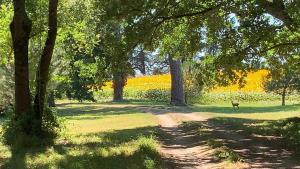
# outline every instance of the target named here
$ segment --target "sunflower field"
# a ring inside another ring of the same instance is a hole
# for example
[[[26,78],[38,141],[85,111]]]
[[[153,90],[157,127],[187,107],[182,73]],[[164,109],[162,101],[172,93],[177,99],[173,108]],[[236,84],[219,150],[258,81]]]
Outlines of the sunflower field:
[[[236,99],[242,101],[248,101],[271,100],[279,100],[280,96],[270,93],[266,93],[263,86],[264,80],[268,74],[268,70],[260,70],[253,72],[249,72],[245,79],[246,83],[242,88],[237,84],[233,84],[226,86],[217,86],[209,91],[204,91],[197,99],[196,97],[197,102],[204,102],[227,101]],[[142,99],[158,101],[168,101],[170,96],[171,80],[170,74],[159,75],[145,76],[129,78],[124,89],[124,98],[129,99]],[[98,99],[110,99],[113,91],[112,86],[112,82],[108,82],[103,88],[102,92],[97,92],[95,96]]]

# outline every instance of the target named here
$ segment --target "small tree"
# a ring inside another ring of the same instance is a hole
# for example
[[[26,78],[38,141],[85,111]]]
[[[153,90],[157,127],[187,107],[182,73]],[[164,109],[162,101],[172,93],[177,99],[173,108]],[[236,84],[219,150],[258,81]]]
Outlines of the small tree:
[[[276,57],[272,57],[269,61],[269,65],[270,73],[265,82],[265,87],[266,91],[268,91],[276,93],[281,95],[282,105],[283,106],[285,106],[286,95],[287,95],[294,91],[300,91],[300,81],[299,68],[298,70],[296,63],[289,59],[288,61],[285,57],[274,56]]]

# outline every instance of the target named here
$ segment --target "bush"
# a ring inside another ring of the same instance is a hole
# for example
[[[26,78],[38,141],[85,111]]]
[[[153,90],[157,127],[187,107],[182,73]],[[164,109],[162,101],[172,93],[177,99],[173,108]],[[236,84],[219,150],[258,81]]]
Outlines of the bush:
[[[298,117],[292,117],[294,118],[290,118],[283,120],[279,121],[278,123],[274,125],[274,127],[279,133],[283,138],[285,143],[287,146],[292,148],[298,153],[300,153],[300,118]]]
[[[58,136],[61,129],[61,121],[58,120],[55,109],[51,108],[47,108],[44,112],[42,119],[42,127],[40,132],[37,127],[37,121],[32,120],[34,113],[32,112],[27,113],[21,116],[16,119],[14,115],[11,113],[10,119],[3,127],[3,142],[8,145],[12,147],[17,149],[21,147],[31,147],[51,145],[54,143],[54,139]]]
[[[138,144],[139,147],[138,152],[140,153],[139,157],[141,157],[143,162],[143,168],[148,169],[156,169],[160,168],[160,163],[161,163],[160,159],[161,159],[160,155],[157,149],[158,146],[154,139],[150,139],[145,137],[141,137],[140,139],[139,137]]]
[[[160,101],[165,102],[169,101],[170,95],[170,91],[165,90],[161,89],[151,89],[153,90],[149,90],[145,91],[143,97],[147,100],[156,101]]]
[[[168,102],[170,97],[170,91],[165,89],[151,89],[149,90],[124,90],[124,98],[127,99],[134,99],[145,100],[161,102]],[[96,100],[100,101],[112,99],[113,91],[114,90],[104,90],[96,92],[94,94]]]
[[[109,90],[102,90],[94,92],[94,95],[93,93],[95,100],[100,101],[111,100],[113,95],[113,90],[111,89]]]

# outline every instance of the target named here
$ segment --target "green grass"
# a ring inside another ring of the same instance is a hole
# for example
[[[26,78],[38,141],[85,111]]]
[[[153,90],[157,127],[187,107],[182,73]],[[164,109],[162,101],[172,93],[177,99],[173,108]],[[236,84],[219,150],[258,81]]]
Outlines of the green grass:
[[[155,138],[155,134],[157,123],[156,119],[150,114],[143,113],[128,107],[127,108],[113,107],[106,108],[101,104],[74,104],[63,104],[58,107],[60,117],[64,118],[66,122],[66,133],[60,138],[56,142],[54,146],[43,149],[39,148],[31,149],[27,152],[20,150],[16,153],[11,153],[6,145],[0,144],[0,168],[9,168],[13,169],[24,168],[35,168],[40,169],[55,168],[78,169],[114,169],[125,168],[132,169],[138,168],[145,169],[153,169],[160,168],[160,156],[157,150],[158,144]]]
[[[212,118],[208,121],[210,122],[228,125],[233,128],[243,130],[249,134],[281,135],[286,132],[285,139],[290,146],[299,145],[299,143],[292,138],[298,137],[297,132],[297,123],[289,123],[285,124],[283,119],[291,117],[300,116],[300,104],[291,104],[284,107],[280,106],[280,102],[267,102],[245,103],[240,103],[240,110],[233,110],[230,103],[226,103],[206,105],[195,105],[188,108],[176,107],[169,107],[162,103],[139,101],[130,101],[119,103],[69,103],[61,101],[58,107],[60,117],[65,119],[66,131],[64,135],[56,141],[54,146],[43,149],[34,148],[27,152],[20,150],[16,153],[12,154],[8,148],[0,143],[0,168],[47,168],[61,168],[72,169],[99,168],[103,169],[136,168],[160,168],[160,156],[157,150],[158,144],[155,138],[155,133],[158,123],[156,119],[153,115],[141,112],[129,106],[132,105],[162,106],[180,111],[191,112],[195,112]],[[198,130],[199,134],[202,138],[209,139],[209,133],[212,131],[203,124],[195,123],[187,123],[182,125],[189,130]],[[220,153],[215,154],[227,159],[236,156],[225,149],[220,149]],[[0,118],[0,131],[5,119]]]
[[[226,103],[206,105],[196,105],[191,107],[191,111],[198,112],[199,114],[206,115],[213,117],[228,117],[241,118],[250,119],[271,120],[275,120],[292,117],[300,117],[300,103],[285,105],[287,106],[282,106],[281,107],[280,102],[270,102],[240,103],[240,109],[238,110],[234,110],[230,102]]]

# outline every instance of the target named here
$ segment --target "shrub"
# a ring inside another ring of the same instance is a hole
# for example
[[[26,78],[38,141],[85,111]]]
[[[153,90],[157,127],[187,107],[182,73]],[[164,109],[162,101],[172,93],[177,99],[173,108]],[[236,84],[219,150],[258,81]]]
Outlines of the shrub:
[[[290,118],[283,120],[279,121],[274,127],[280,134],[283,138],[287,146],[292,148],[298,153],[300,153],[300,118],[298,117],[292,117],[294,118]]]
[[[144,98],[148,100],[155,101],[168,101],[170,97],[170,91],[162,89],[150,89],[152,90],[147,90],[144,94]]]
[[[160,168],[160,160],[161,158],[159,153],[157,149],[158,145],[157,144],[154,140],[155,139],[151,139],[144,137],[140,137],[138,141],[138,145],[139,147],[138,152],[141,153],[140,157],[142,158],[143,164],[143,168],[148,169],[153,169]]]
[[[32,120],[34,113],[32,112],[27,113],[21,116],[16,119],[12,113],[10,119],[3,127],[3,142],[8,145],[10,145],[14,150],[14,148],[18,149],[20,147],[28,147],[43,146],[50,145],[54,143],[54,139],[58,136],[61,130],[61,126],[62,121],[59,121],[56,114],[56,110],[52,108],[47,108],[44,112],[42,119],[42,131],[37,131],[36,128],[37,122]]]
[[[127,99],[133,99],[146,100],[160,102],[168,102],[170,97],[170,91],[165,89],[159,89],[141,90],[134,90],[130,89],[132,90],[124,90],[124,98]],[[113,91],[108,89],[103,91],[95,92],[94,95],[96,100],[100,101],[112,99]]]
[[[113,90],[111,89],[104,89],[106,90],[102,90],[94,92],[94,95],[93,93],[95,100],[100,101],[112,99],[113,94]]]

